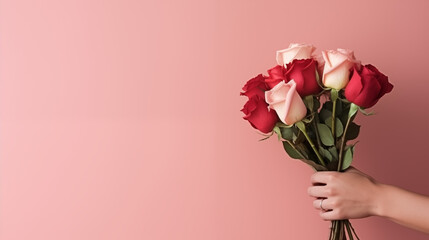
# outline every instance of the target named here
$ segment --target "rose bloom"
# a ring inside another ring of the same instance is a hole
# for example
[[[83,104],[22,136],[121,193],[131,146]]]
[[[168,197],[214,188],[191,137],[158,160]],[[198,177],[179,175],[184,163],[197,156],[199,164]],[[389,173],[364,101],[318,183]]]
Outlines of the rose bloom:
[[[286,83],[283,81],[278,84],[270,90],[265,92],[265,97],[266,101],[271,109],[274,109],[282,122],[288,125],[291,125],[301,120],[306,116],[307,110],[305,105],[303,101],[296,90],[296,84],[293,80]]]
[[[344,88],[348,83],[350,76],[350,71],[355,65],[359,70],[360,66],[360,62],[355,59],[353,51],[344,49],[338,49],[336,50],[322,51],[322,55],[325,62],[322,81],[324,86],[335,89],[339,90]]]
[[[244,86],[242,89],[245,92],[241,92],[240,95],[244,95],[250,98],[256,95],[260,95],[263,99],[265,95],[264,91],[269,90],[268,86],[265,81],[265,77],[261,74],[259,74],[259,75],[249,80],[248,81]]]
[[[296,90],[302,98],[309,95],[314,95],[320,93],[322,89],[321,88],[318,83],[316,77],[317,66],[317,62],[312,59],[304,59],[302,60],[295,60],[291,63],[287,64],[286,79],[289,81],[293,80],[296,84]]]
[[[279,120],[277,115],[275,111],[268,109],[268,105],[265,101],[264,98],[258,95],[254,95],[256,96],[251,97],[245,105],[241,111],[245,114],[244,119],[248,120],[252,127],[259,130],[264,133],[268,133],[272,131],[275,125]]]
[[[285,67],[281,66],[282,65],[278,65],[272,68],[267,71],[269,76],[265,79],[266,84],[267,84],[270,89],[272,88],[280,82],[284,80],[286,80],[286,75],[285,77],[286,71]]]
[[[294,80],[296,84],[296,89],[300,96],[303,97],[310,95],[314,95],[320,93],[322,89],[317,82],[316,76],[317,66],[317,62],[312,59],[304,59],[300,60],[294,60],[285,67],[278,65],[275,67],[268,70],[269,78],[268,76],[265,80],[269,88],[272,88],[282,81],[288,82]]]
[[[286,67],[286,63],[287,64],[291,62],[295,59],[307,59],[311,58],[311,56],[315,49],[312,45],[296,43],[291,43],[287,49],[280,50],[276,52],[276,57],[278,65],[280,65]]]
[[[392,84],[388,82],[388,77],[378,71],[378,69],[371,65],[366,65],[359,71],[354,69],[352,77],[345,90],[345,96],[349,101],[354,103],[359,106],[365,108],[369,108],[375,105],[381,97],[387,93],[391,92],[393,88]]]
[[[312,57],[317,63],[317,69],[319,76],[323,76],[323,72],[325,63],[324,59],[321,53],[317,54],[312,56]]]

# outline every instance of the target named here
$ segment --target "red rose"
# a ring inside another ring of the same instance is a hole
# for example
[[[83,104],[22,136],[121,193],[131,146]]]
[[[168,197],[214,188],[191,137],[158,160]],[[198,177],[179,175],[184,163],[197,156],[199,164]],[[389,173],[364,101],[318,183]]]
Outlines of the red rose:
[[[295,60],[288,64],[287,63],[286,73],[285,73],[287,81],[288,82],[293,79],[296,84],[296,89],[300,96],[303,97],[310,95],[314,95],[320,93],[322,90],[318,83],[316,78],[317,62],[312,59],[304,59],[302,60]]]
[[[259,74],[259,75],[249,80],[242,89],[243,89],[244,92],[240,93],[240,95],[244,95],[250,98],[256,95],[263,97],[265,96],[265,91],[269,89],[266,83],[265,82],[265,77],[261,74]]]
[[[245,105],[241,111],[245,114],[244,119],[249,121],[252,126],[257,129],[264,133],[268,133],[272,131],[275,125],[279,120],[277,114],[274,110],[268,110],[268,104],[266,103],[264,98],[258,95],[254,95],[256,96],[251,97]]]
[[[268,70],[269,77],[265,79],[265,81],[270,89],[271,89],[276,85],[281,82],[281,81],[286,80],[285,73],[286,71],[284,67],[280,65],[278,65]]]
[[[365,108],[369,108],[376,104],[383,95],[392,91],[393,85],[388,82],[388,77],[383,74],[377,70],[378,69],[371,65],[366,65],[359,71],[354,68],[353,74],[348,84],[345,89],[345,96],[349,101],[354,103],[359,106]]]

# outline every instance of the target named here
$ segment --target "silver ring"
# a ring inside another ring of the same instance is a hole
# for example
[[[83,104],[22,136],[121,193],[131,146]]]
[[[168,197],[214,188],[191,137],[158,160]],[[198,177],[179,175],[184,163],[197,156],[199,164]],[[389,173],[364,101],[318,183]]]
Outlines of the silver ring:
[[[326,199],[321,199],[320,204],[320,208],[321,210],[325,211],[327,210],[323,208],[322,203],[323,205],[323,200],[324,200]]]

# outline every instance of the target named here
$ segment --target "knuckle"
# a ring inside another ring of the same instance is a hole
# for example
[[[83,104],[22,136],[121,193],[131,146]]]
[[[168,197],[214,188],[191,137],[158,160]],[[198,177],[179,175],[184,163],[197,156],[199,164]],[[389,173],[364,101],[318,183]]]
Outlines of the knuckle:
[[[336,191],[334,190],[336,189],[334,189],[330,187],[326,189],[326,195],[329,196],[334,196]]]
[[[341,203],[337,200],[334,200],[331,202],[332,208],[336,209],[339,208],[340,204]]]
[[[327,180],[330,182],[332,182],[336,180],[338,176],[338,173],[334,172],[330,173],[327,177]]]

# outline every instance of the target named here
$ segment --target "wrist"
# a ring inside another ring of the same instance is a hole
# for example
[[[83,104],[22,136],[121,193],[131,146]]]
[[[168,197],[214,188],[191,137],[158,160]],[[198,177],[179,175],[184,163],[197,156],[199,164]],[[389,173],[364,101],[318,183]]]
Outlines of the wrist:
[[[373,204],[371,215],[375,216],[386,217],[387,217],[387,210],[388,208],[387,203],[389,203],[388,199],[389,197],[389,193],[391,190],[392,186],[384,184],[379,183],[375,183],[375,191],[374,195]]]

